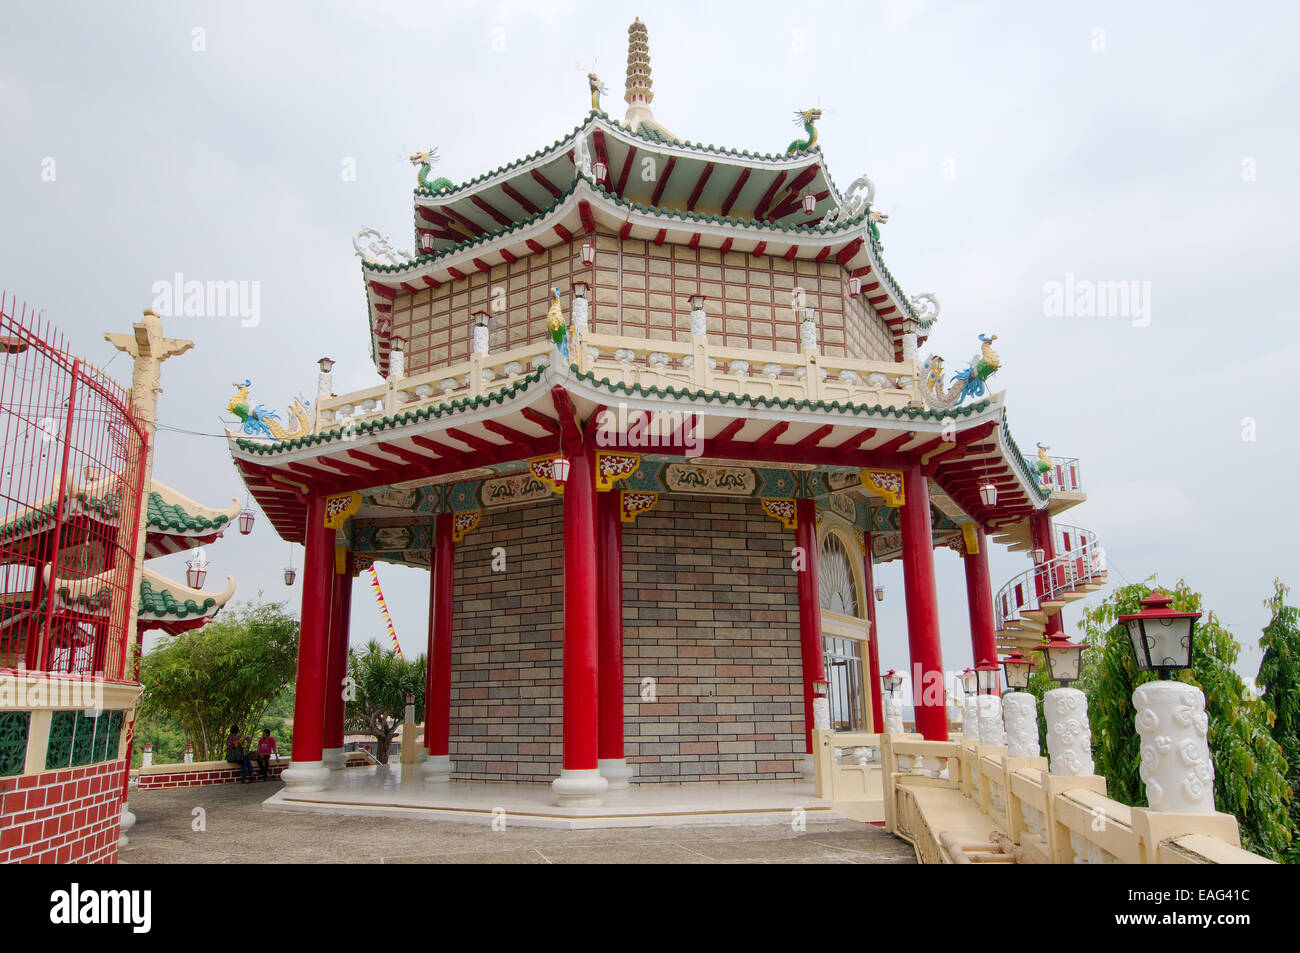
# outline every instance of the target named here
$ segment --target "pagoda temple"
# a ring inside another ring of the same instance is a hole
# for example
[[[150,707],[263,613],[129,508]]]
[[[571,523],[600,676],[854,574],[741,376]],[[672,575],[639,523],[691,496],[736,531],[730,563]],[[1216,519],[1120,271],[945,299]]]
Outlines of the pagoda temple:
[[[592,110],[556,142],[462,183],[435,176],[436,150],[415,154],[414,254],[369,228],[356,235],[373,363],[383,381],[349,395],[332,393],[332,360],[322,358],[316,397],[299,433],[230,436],[234,464],[281,537],[306,546],[290,795],[329,789],[342,767],[344,679],[352,579],[375,560],[428,569],[430,590],[424,781],[549,782],[559,805],[597,805],[611,790],[660,782],[795,781],[810,777],[813,727],[883,731],[874,566],[901,559],[917,732],[934,741],[948,738],[934,552],[952,548],[964,562],[973,649],[957,666],[996,663],[1000,651],[1032,648],[1061,630],[1061,608],[1104,581],[1104,559],[1093,535],[1056,519],[1083,500],[1077,461],[1022,453],[1008,429],[1005,395],[988,388],[1001,363],[993,334],[982,334],[966,366],[920,354],[940,315],[934,294],[908,295],[885,265],[874,183],[861,174],[843,190],[832,180],[818,136],[819,109],[797,111],[797,139],[765,154],[685,141],[655,119],[647,28],[639,20],[630,26],[624,117],[606,112],[600,78],[589,76]],[[986,557],[995,543],[1033,556],[1025,572],[994,592]]]

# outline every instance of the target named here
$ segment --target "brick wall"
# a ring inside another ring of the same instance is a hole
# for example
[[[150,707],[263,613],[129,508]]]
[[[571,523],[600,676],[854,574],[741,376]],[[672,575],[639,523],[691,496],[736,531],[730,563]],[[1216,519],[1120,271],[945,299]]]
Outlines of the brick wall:
[[[133,771],[134,775],[138,777],[138,785],[140,790],[204,785],[239,782],[241,775],[239,766],[221,763],[221,766],[207,767],[202,765],[196,769],[189,765],[179,764],[172,766],[175,770],[145,773]],[[287,761],[279,763],[272,761],[269,769],[272,779],[278,778],[280,774],[288,765]],[[255,760],[250,769],[249,778],[260,779],[261,771]]]
[[[804,738],[795,578],[788,565],[794,535],[761,513],[757,501],[663,495],[657,508],[624,527],[625,715],[626,752],[641,781],[792,779]],[[559,774],[562,745],[562,506],[558,501],[491,515],[458,546],[452,702],[452,756],[458,777],[482,780],[547,781]],[[507,573],[491,573],[492,548],[507,550]],[[641,700],[641,681],[655,679],[656,700]]]
[[[119,759],[83,767],[0,779],[0,863],[113,863],[117,860],[124,761]]]
[[[689,341],[689,295],[698,290],[707,295],[709,341],[714,345],[792,352],[799,350],[798,327],[791,294],[797,285],[804,291],[806,305],[818,309],[822,345],[826,355],[894,361],[892,338],[863,297],[848,296],[848,271],[831,261],[821,263],[742,253],[647,242],[598,231],[594,266],[581,265],[580,247],[587,237],[523,258],[414,295],[399,293],[393,304],[394,333],[407,340],[406,371],[410,375],[469,359],[471,314],[481,310],[493,313],[490,347],[494,352],[516,348],[545,339],[550,288],[557,285],[568,300],[571,279],[592,282],[592,330],[598,333]],[[493,310],[494,291],[503,294],[504,310]]]

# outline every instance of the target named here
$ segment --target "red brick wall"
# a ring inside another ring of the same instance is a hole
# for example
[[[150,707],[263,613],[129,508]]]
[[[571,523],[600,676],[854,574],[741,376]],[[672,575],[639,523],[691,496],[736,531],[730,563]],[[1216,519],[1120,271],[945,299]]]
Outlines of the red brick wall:
[[[173,772],[142,774],[138,775],[139,789],[152,789],[207,785],[221,783],[239,782],[241,774],[238,766],[197,771],[182,771],[183,765],[175,765],[177,770]],[[272,762],[269,769],[272,778],[277,778],[288,764]],[[260,769],[255,761],[250,769],[250,778],[260,779]]]
[[[626,753],[641,781],[793,779],[803,735],[795,577],[789,566],[793,534],[760,512],[758,501],[663,495],[657,508],[624,527],[625,725]],[[452,756],[457,778],[544,782],[558,775],[562,748],[562,506],[557,502],[485,515],[484,522],[458,546],[452,689]],[[506,548],[507,572],[491,573],[492,548]],[[655,679],[656,701],[641,701],[641,681]]]
[[[0,863],[113,863],[117,862],[124,760],[115,760],[87,766],[18,777],[0,779]]]

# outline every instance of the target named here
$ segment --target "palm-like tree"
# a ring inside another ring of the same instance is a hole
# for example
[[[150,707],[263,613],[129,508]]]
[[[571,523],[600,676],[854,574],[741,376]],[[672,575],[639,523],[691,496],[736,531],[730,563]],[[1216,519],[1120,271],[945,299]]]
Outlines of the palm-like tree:
[[[416,722],[423,722],[426,664],[423,654],[412,661],[372,639],[361,653],[349,648],[345,711],[348,724],[357,726],[377,739],[377,759],[382,763],[388,763],[390,742],[404,721],[406,695],[414,695]]]

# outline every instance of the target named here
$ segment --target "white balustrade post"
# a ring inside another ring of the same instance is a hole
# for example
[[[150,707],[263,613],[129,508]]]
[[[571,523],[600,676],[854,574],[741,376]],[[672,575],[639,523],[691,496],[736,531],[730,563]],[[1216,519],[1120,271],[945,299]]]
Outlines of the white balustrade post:
[[[1214,772],[1207,741],[1208,721],[1203,693],[1197,687],[1177,681],[1153,681],[1139,686],[1133,694],[1137,730],[1141,740],[1140,755],[1140,775],[1146,786],[1148,805],[1153,811],[1177,813],[1215,813],[1213,790]]]
[[[1005,735],[1002,719],[1002,708],[1001,699],[995,695],[980,695],[978,701],[979,725],[979,737],[981,745],[1000,746],[1005,745]]]
[[[476,355],[487,355],[489,352],[489,332],[487,324],[483,323],[476,323],[471,330],[471,341],[472,353]]]
[[[183,755],[183,763],[189,764],[194,762],[194,754],[193,743],[187,743],[185,751]]]
[[[1091,737],[1086,695],[1080,690],[1066,687],[1050,690],[1044,694],[1044,712],[1047,724],[1047,739],[1050,762],[1049,774],[1063,776],[1080,776],[1096,774],[1091,749]]]
[[[886,733],[893,734],[900,734],[904,733],[902,710],[902,701],[896,692],[891,692],[884,700],[885,722]]]
[[[966,693],[963,708],[963,723],[962,728],[963,740],[979,743],[979,729],[978,696],[972,693]]]
[[[153,747],[151,743],[146,743],[142,755],[142,767],[150,767],[153,762]]]
[[[580,337],[588,334],[590,321],[589,303],[586,297],[585,285],[581,283],[574,283],[574,294],[571,304],[571,321],[575,336]]]
[[[1027,692],[1012,692],[1002,697],[1003,714],[1008,750],[1008,757],[1019,758],[1035,758],[1039,756],[1040,750],[1037,717],[1037,697]]]

